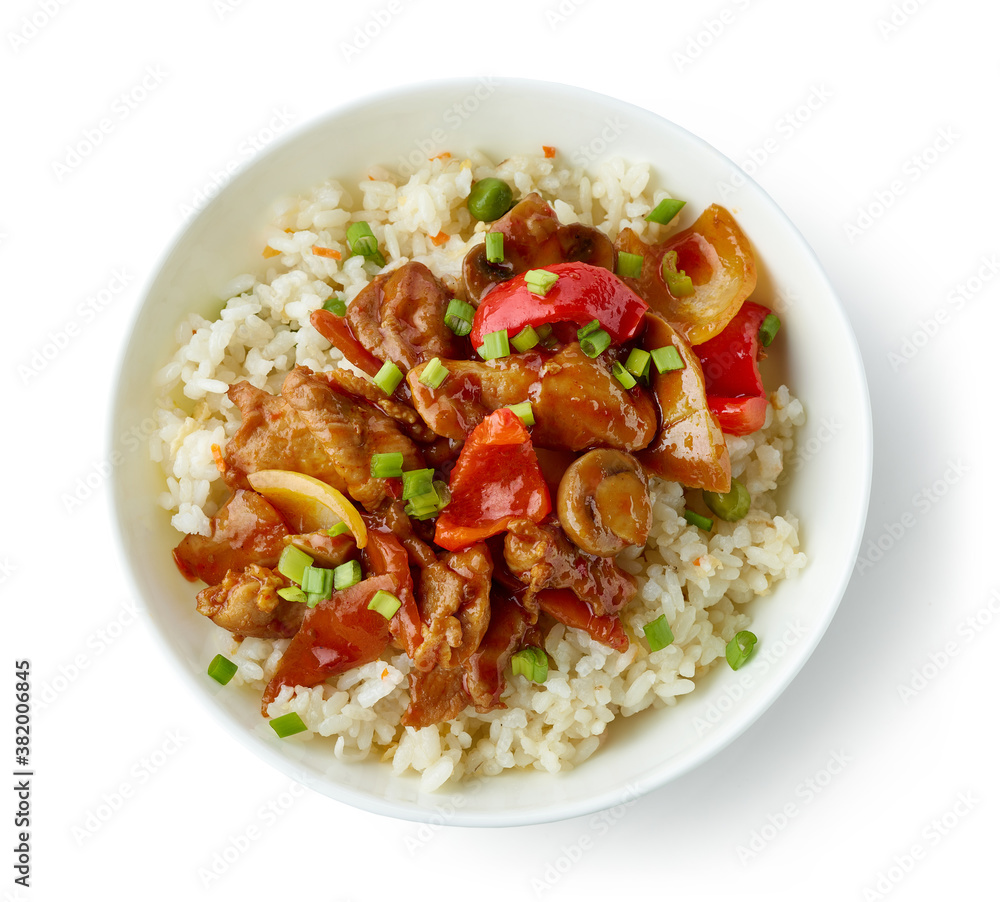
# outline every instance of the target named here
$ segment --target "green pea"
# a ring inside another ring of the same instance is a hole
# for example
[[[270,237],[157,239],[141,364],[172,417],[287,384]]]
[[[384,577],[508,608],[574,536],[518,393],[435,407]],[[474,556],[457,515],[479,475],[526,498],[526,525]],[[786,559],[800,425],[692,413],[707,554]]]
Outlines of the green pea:
[[[513,198],[512,190],[508,184],[500,179],[491,177],[480,180],[473,185],[467,201],[468,210],[475,219],[486,222],[492,222],[504,215],[511,206]]]
[[[744,485],[736,479],[731,479],[731,490],[727,493],[717,493],[703,490],[703,500],[712,513],[723,520],[732,522],[740,520],[746,516],[749,510],[751,501],[750,494]]]

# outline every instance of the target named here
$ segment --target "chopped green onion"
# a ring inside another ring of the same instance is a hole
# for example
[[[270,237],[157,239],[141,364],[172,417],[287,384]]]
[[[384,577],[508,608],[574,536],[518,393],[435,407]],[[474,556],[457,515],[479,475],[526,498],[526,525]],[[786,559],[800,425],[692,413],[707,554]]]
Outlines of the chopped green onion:
[[[643,629],[650,651],[654,652],[668,646],[674,641],[674,637],[664,615],[662,614],[657,618],[644,626]]]
[[[334,538],[347,533],[350,532],[350,528],[346,522],[340,521],[331,528],[327,530],[327,535]]]
[[[338,591],[345,589],[360,582],[362,577],[362,573],[360,563],[356,560],[352,560],[333,568],[333,588]]]
[[[275,718],[270,721],[270,725],[279,738],[285,738],[307,730],[308,729],[297,712],[290,712]]]
[[[313,564],[314,558],[292,545],[288,545],[282,550],[277,567],[278,572],[296,584],[301,584],[304,570]]]
[[[635,387],[637,383],[635,378],[619,361],[615,361],[612,366],[612,373],[615,377],[625,389],[630,389]]]
[[[540,340],[538,333],[531,325],[526,325],[514,338],[510,339],[510,345],[519,352],[524,352],[539,344]]]
[[[669,223],[685,205],[687,201],[683,201],[669,198],[665,198],[659,202],[653,210],[645,217],[647,221],[663,224]]]
[[[525,274],[525,282],[530,292],[543,297],[550,291],[552,287],[558,280],[559,276],[556,274],[543,269],[528,270]]]
[[[347,230],[347,240],[352,254],[363,256],[381,266],[385,266],[385,260],[378,248],[377,241],[368,222],[362,221],[351,224]]]
[[[333,313],[338,316],[344,316],[346,313],[346,300],[332,296],[323,305],[322,309]]]
[[[302,591],[309,595],[318,595],[324,598],[331,597],[333,588],[333,570],[311,566],[304,569],[302,581]]]
[[[773,313],[769,313],[764,319],[758,333],[758,338],[762,346],[767,347],[771,344],[781,325],[779,317]]]
[[[477,351],[484,360],[496,359],[508,356],[510,352],[509,340],[506,330],[499,330],[494,332],[485,334],[483,344]]]
[[[299,603],[307,603],[307,594],[300,588],[295,585],[290,587],[284,587],[277,589],[277,594],[282,598],[289,601]]]
[[[540,648],[532,646],[522,649],[511,657],[512,670],[515,675],[521,675],[537,683],[545,683],[548,673],[548,659],[546,653]]]
[[[508,409],[515,413],[525,426],[533,426],[535,423],[531,402],[525,402],[508,405]]]
[[[222,685],[226,685],[236,673],[239,666],[221,654],[217,654],[210,663],[207,669],[207,675]]]
[[[643,263],[643,256],[626,252],[619,252],[616,268],[616,274],[621,278],[638,278],[641,276]]]
[[[432,389],[438,389],[441,385],[450,374],[449,370],[442,364],[439,358],[433,357],[426,365],[418,380],[422,384]]]
[[[406,471],[402,472],[403,485],[402,500],[408,500],[419,495],[429,493],[433,488],[433,482],[434,470],[430,468]]]
[[[450,300],[444,318],[446,326],[455,334],[459,336],[467,336],[471,331],[475,310],[472,305],[459,299],[455,298]]]
[[[425,520],[438,514],[444,505],[437,490],[432,486],[430,491],[412,497],[403,509],[408,516],[418,520]]]
[[[740,668],[750,656],[758,640],[755,634],[749,631],[739,631],[726,646],[726,659],[732,669],[736,670]]]
[[[403,456],[402,452],[373,453],[370,464],[370,475],[374,478],[390,478],[402,476]]]
[[[598,329],[597,331],[590,334],[581,339],[580,346],[584,354],[591,358],[596,358],[611,345],[611,337],[604,329]]]
[[[391,360],[387,360],[380,369],[374,378],[374,383],[387,395],[392,395],[402,379],[403,375],[399,369]]]
[[[553,335],[553,327],[551,323],[543,323],[536,328],[536,332],[541,342],[547,342]]]
[[[693,511],[686,509],[683,515],[685,520],[689,523],[705,531],[711,531],[714,524],[711,518],[705,517]]]
[[[594,319],[576,331],[578,340],[581,340],[586,337],[595,333],[602,328],[598,319]]]
[[[677,348],[671,344],[663,347],[655,349],[650,352],[650,356],[657,369],[661,374],[685,368],[684,363]]]
[[[625,364],[625,368],[633,375],[638,378],[643,378],[647,377],[649,371],[651,358],[647,351],[637,348],[633,348],[630,352]]]
[[[500,263],[504,262],[504,236],[502,232],[488,232],[485,237],[485,246],[487,261],[491,263]]]
[[[391,620],[394,615],[401,605],[401,601],[394,595],[384,590],[379,590],[375,594],[367,606],[368,609],[375,611],[382,615],[386,620]]]
[[[694,287],[691,278],[683,271],[679,271],[677,267],[678,256],[676,251],[671,250],[664,255],[661,265],[662,276],[671,294],[677,297],[688,296],[694,292]]]

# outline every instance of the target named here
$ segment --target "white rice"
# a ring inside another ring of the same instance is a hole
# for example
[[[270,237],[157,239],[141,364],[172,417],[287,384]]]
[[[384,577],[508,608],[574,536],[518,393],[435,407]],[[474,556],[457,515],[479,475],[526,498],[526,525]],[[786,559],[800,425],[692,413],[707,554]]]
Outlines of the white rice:
[[[638,578],[639,591],[621,617],[633,641],[625,653],[611,650],[579,631],[556,624],[545,642],[552,663],[544,686],[511,675],[502,699],[508,707],[482,715],[469,708],[453,721],[417,730],[398,726],[408,701],[408,656],[395,652],[315,688],[283,689],[268,711],[273,716],[296,710],[309,729],[296,740],[329,737],[337,757],[356,761],[370,756],[389,762],[394,772],[418,771],[425,792],[467,775],[494,775],[518,766],[555,772],[579,764],[596,751],[611,720],[672,704],[695,688],[695,680],[725,653],[726,642],[752,622],[743,606],[804,566],[795,516],[778,511],[773,495],[796,428],[804,422],[803,407],[783,385],[771,395],[764,428],[751,436],[727,438],[734,474],[753,496],[750,514],[738,523],[718,522],[710,535],[684,521],[685,495],[680,484],[652,480],[654,524],[645,548],[623,551],[618,563]],[[369,222],[392,269],[412,259],[423,263],[440,277],[460,277],[462,259],[488,228],[471,220],[464,203],[474,180],[495,174],[515,186],[515,199],[535,190],[551,202],[561,221],[596,225],[614,238],[626,225],[649,240],[659,240],[671,227],[647,223],[644,217],[667,193],[649,190],[649,166],[609,160],[590,174],[542,156],[519,156],[496,165],[479,154],[464,160],[436,159],[405,181],[380,167],[367,172],[352,192],[333,179],[278,205],[267,245],[279,254],[267,259],[265,273],[240,275],[226,288],[225,307],[213,323],[193,313],[177,326],[178,351],[156,376],[161,395],[150,455],[165,469],[166,487],[159,500],[179,532],[206,534],[210,517],[229,494],[213,459],[213,446],[223,447],[241,423],[239,411],[226,396],[229,385],[242,379],[277,394],[288,370],[300,364],[318,371],[349,365],[309,323],[309,315],[334,294],[352,301],[378,269],[349,253],[345,232],[351,221]],[[239,665],[234,681],[264,691],[289,640],[235,639],[206,620],[206,629],[216,631],[218,648]],[[670,646],[650,654],[642,637],[642,626],[664,613],[675,638]],[[341,251],[340,261],[312,254],[315,245]]]

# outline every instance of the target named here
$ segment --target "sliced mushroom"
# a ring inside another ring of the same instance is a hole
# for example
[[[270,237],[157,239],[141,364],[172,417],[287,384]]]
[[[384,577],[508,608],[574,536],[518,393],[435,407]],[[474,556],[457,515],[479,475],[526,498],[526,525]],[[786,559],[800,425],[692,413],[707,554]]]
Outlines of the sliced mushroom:
[[[615,555],[629,545],[645,545],[652,522],[652,511],[647,478],[637,460],[629,454],[612,449],[597,449],[584,454],[568,467],[559,485],[557,500],[558,517],[563,529],[578,547],[591,554],[607,557]]]

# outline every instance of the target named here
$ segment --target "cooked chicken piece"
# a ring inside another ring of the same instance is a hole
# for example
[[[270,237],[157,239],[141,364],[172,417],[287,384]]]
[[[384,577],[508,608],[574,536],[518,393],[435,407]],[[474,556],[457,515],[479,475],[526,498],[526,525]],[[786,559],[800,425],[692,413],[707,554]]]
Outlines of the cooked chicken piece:
[[[240,571],[253,562],[271,568],[277,563],[289,531],[282,517],[266,499],[251,490],[238,489],[211,520],[209,536],[187,535],[174,550],[174,561],[187,579],[200,579],[210,585],[218,584],[229,570]]]
[[[504,557],[511,572],[529,588],[522,601],[534,620],[538,607],[533,595],[545,588],[567,588],[590,604],[597,615],[617,613],[633,596],[638,588],[635,579],[617,567],[613,558],[587,554],[572,544],[556,522],[536,524],[529,520],[518,520],[511,523],[504,544]]]
[[[289,584],[283,577],[266,567],[251,564],[243,570],[227,572],[221,583],[202,590],[197,597],[197,610],[220,626],[240,636],[260,638],[284,638],[294,635],[301,623],[307,607],[303,604],[282,599],[276,590]]]
[[[423,263],[409,262],[388,274],[377,276],[360,292],[347,309],[346,319],[357,339],[366,350],[380,359],[393,361],[404,373],[420,363],[435,357],[456,357],[462,355],[463,343],[445,324],[444,318],[451,295]]]
[[[409,437],[420,443],[433,442],[437,437],[426,425],[413,408],[408,404],[389,396],[372,382],[348,370],[339,369],[316,374],[320,378],[326,380],[334,390],[363,400],[377,407],[398,423]]]
[[[437,666],[428,671],[413,669],[408,676],[410,692],[410,704],[400,720],[403,726],[413,727],[417,729],[457,717],[470,704],[470,699],[463,686],[464,673],[462,668],[447,668]]]
[[[308,428],[312,436],[327,453],[350,496],[370,510],[376,509],[388,496],[386,479],[373,478],[370,473],[372,455],[379,453],[402,452],[404,470],[423,468],[423,459],[416,445],[400,431],[397,423],[380,410],[335,390],[327,380],[301,366],[288,373],[282,388],[282,395],[292,410]]]
[[[479,714],[505,706],[499,699],[505,687],[504,673],[511,658],[520,646],[528,629],[527,614],[507,591],[495,589],[490,598],[490,619],[488,628],[478,648],[467,663],[464,687]]]
[[[535,422],[531,432],[533,443],[541,447],[576,451],[593,447],[609,447],[632,451],[644,448],[654,437],[657,425],[656,410],[652,399],[644,390],[625,390],[602,359],[589,359],[575,341],[554,354],[532,351],[483,362],[442,360],[450,374],[438,389],[432,389],[418,382],[424,367],[418,366],[408,376],[416,409],[434,431],[449,439],[462,439],[494,409],[530,400]]]
[[[492,264],[487,258],[484,243],[471,249],[463,262],[463,277],[469,299],[476,302],[496,285],[530,269],[568,262],[584,262],[614,271],[614,248],[609,238],[596,228],[578,224],[561,225],[552,207],[536,193],[527,196],[490,227],[489,231],[504,234],[504,261]]]

